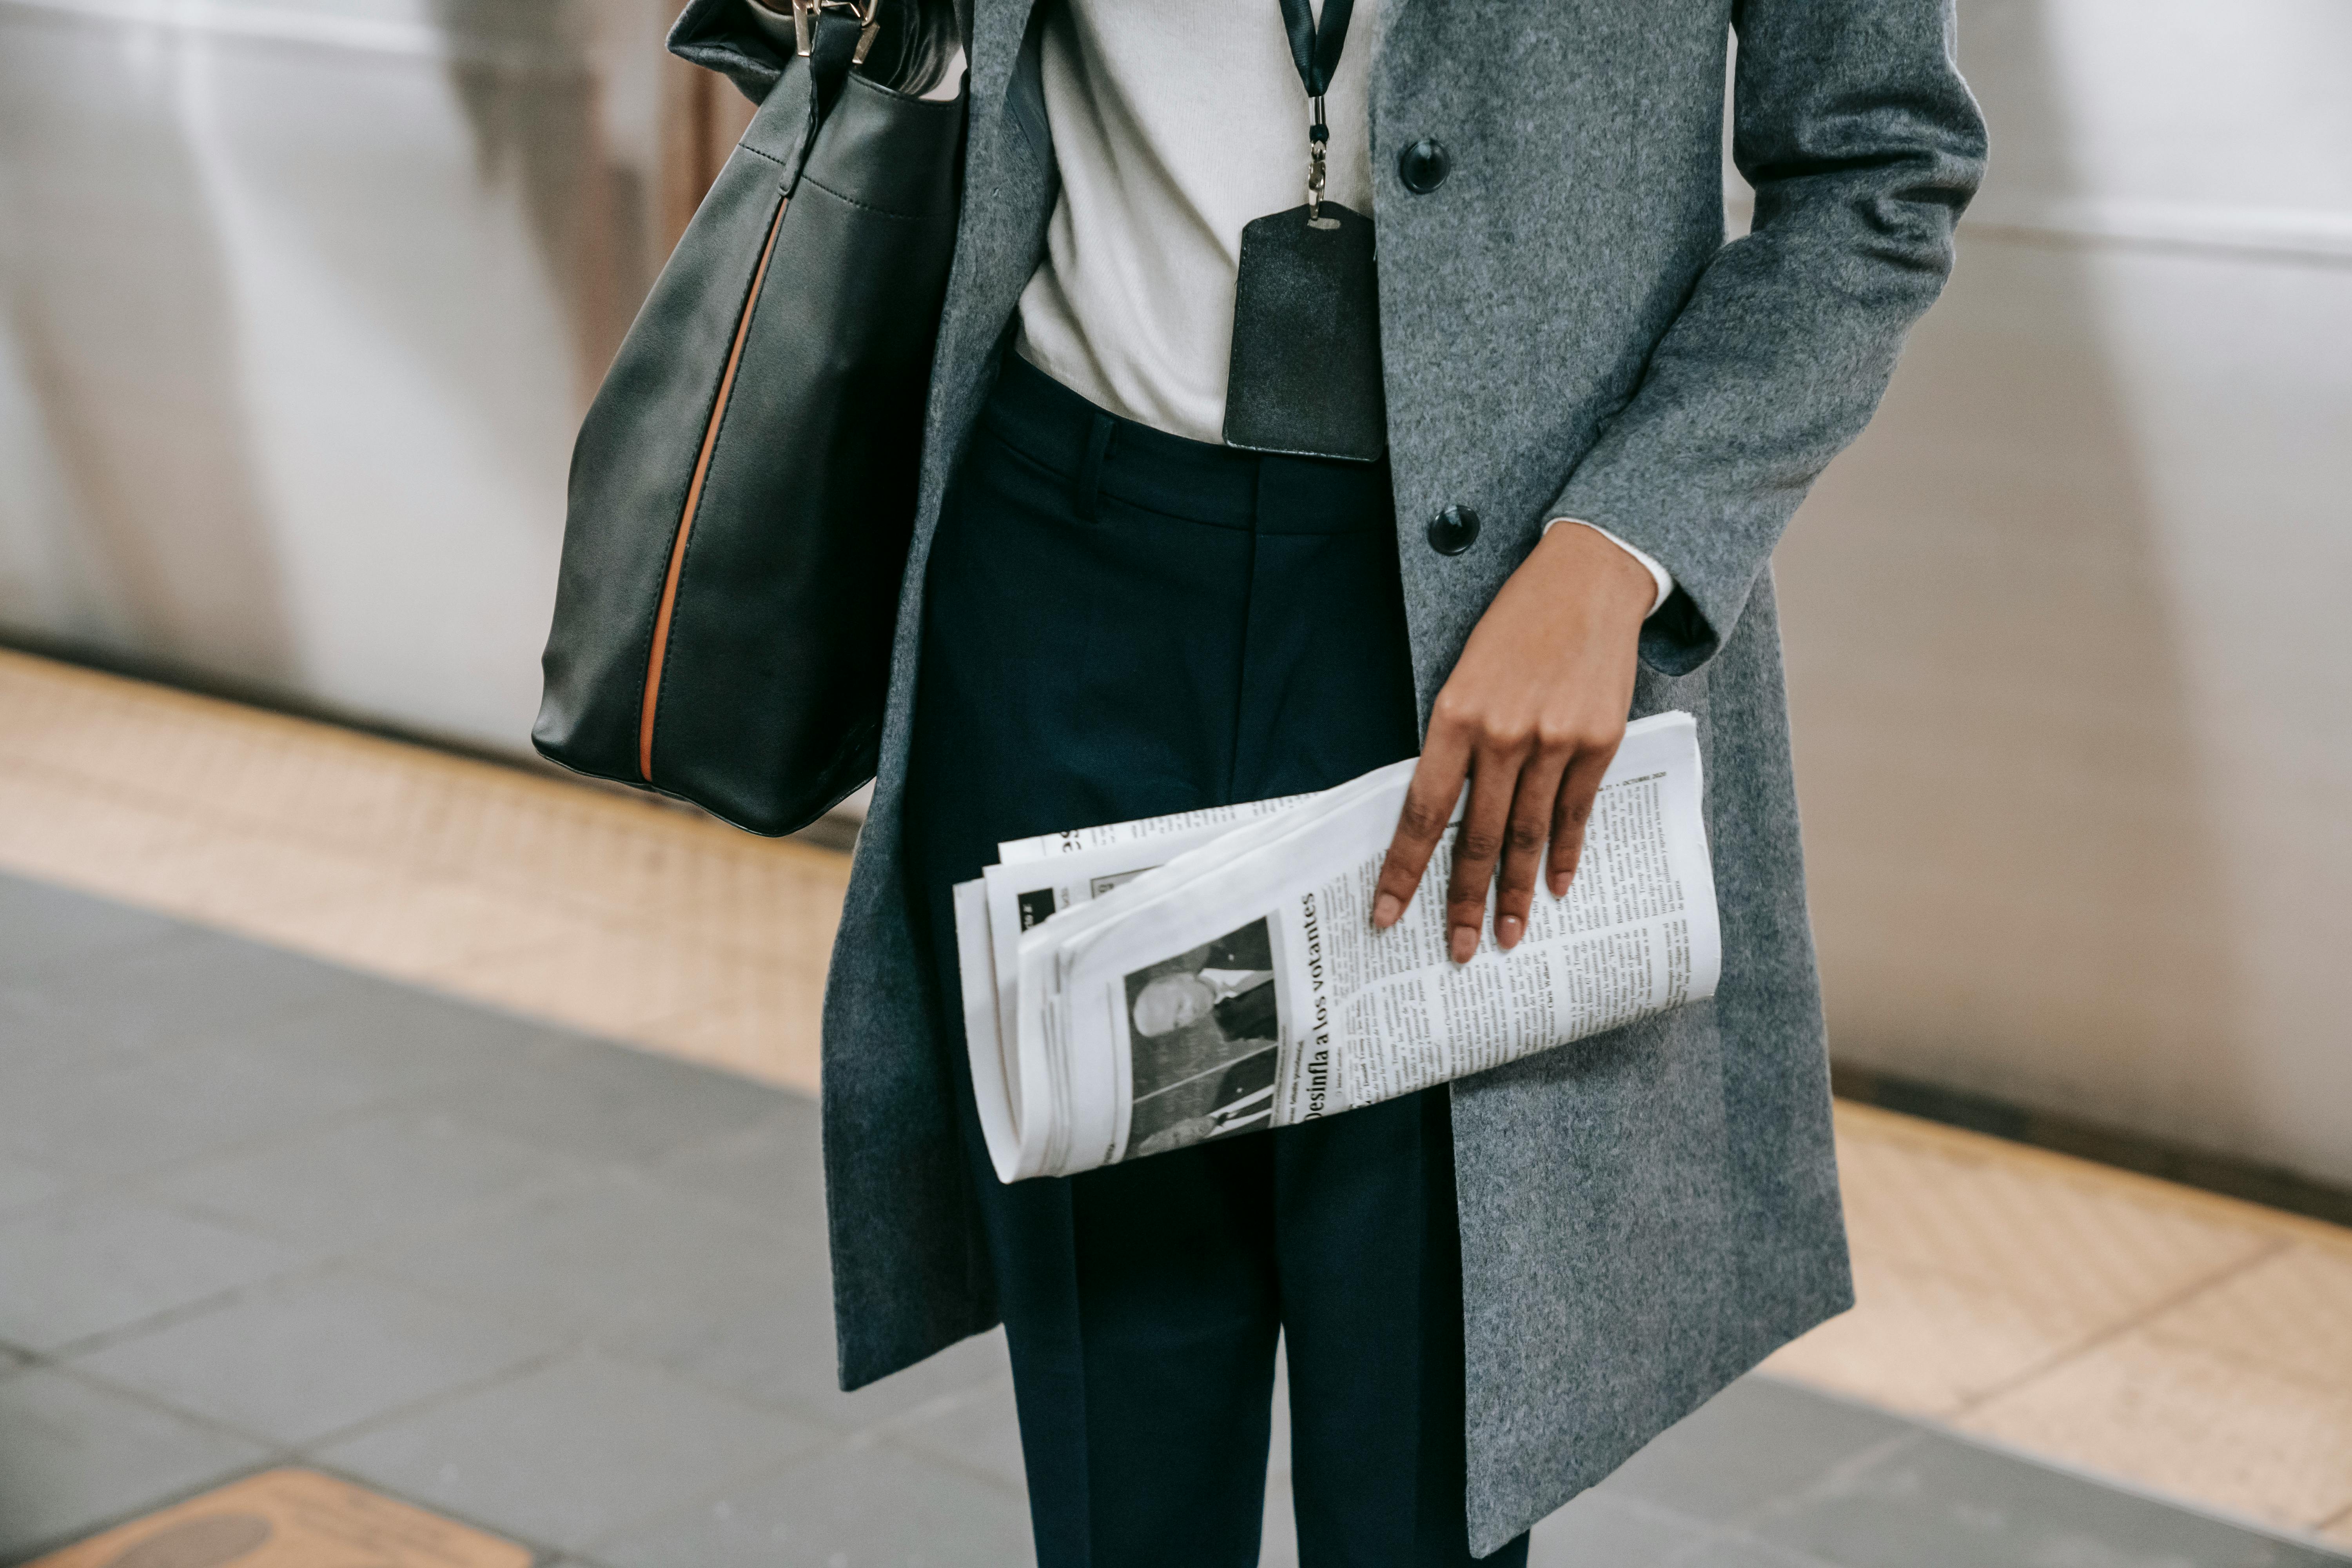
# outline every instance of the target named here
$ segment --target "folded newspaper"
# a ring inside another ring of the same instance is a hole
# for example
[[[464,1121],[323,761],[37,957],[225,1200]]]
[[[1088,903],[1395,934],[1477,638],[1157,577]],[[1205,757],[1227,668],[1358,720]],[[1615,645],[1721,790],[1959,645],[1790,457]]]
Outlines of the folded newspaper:
[[[1633,722],[1600,787],[1575,879],[1559,900],[1539,886],[1523,941],[1505,953],[1488,937],[1466,966],[1448,961],[1444,896],[1461,805],[1403,918],[1384,932],[1370,926],[1370,901],[1415,764],[1402,761],[1326,792],[1054,834],[1000,845],[1000,863],[954,890],[963,1005],[978,1108],[993,1164],[1003,1180],[1068,1174],[1215,1138],[1324,1117],[1469,1075],[1714,994],[1721,963],[1695,721],[1675,711]]]

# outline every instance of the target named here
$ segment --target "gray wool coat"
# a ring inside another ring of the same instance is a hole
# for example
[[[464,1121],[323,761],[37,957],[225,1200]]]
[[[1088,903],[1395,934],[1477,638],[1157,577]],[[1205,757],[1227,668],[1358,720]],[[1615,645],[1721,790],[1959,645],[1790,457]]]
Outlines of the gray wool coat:
[[[1589,519],[1664,562],[1678,587],[1643,633],[1635,712],[1683,708],[1697,717],[1726,955],[1713,1001],[1458,1083],[1452,1089],[1463,1263],[1472,1548],[1488,1552],[1580,1492],[1781,1343],[1850,1305],[1816,973],[1809,934],[1769,554],[1811,481],[1874,412],[1907,328],[1940,290],[1986,150],[1982,122],[1955,65],[1950,0],[1383,0],[1370,89],[1381,335],[1403,595],[1423,717],[1475,623],[1551,516]],[[1055,0],[973,0],[965,198],[929,397],[919,518],[900,607],[877,789],[856,853],[825,1001],[823,1096],[841,1383],[856,1387],[992,1325],[997,1308],[957,1139],[943,1028],[901,863],[900,795],[919,660],[921,603],[929,542],[1026,281],[1041,256],[1057,181],[1036,75],[1037,28]],[[730,34],[736,0],[693,0],[672,45],[759,91],[774,67]],[[1720,172],[1727,33],[1737,30],[1734,156],[1758,194],[1753,233],[1726,245]],[[1397,151],[1427,136],[1451,153],[1450,177],[1419,195],[1398,179]],[[1425,521],[1449,504],[1475,508],[1486,527],[1458,556],[1431,549]]]

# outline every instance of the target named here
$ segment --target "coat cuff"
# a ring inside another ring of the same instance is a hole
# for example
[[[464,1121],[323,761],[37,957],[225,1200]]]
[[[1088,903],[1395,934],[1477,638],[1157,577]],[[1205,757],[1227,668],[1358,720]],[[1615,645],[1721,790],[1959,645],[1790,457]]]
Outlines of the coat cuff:
[[[1707,662],[1720,647],[1720,638],[1735,622],[1751,581],[1718,582],[1711,560],[1698,559],[1696,577],[1687,569],[1666,568],[1664,558],[1688,555],[1675,549],[1675,541],[1660,537],[1664,530],[1643,528],[1630,511],[1619,516],[1596,506],[1570,510],[1563,496],[1551,514],[1564,521],[1578,521],[1612,539],[1664,574],[1666,590],[1642,624],[1638,646],[1643,661],[1664,675],[1680,678],[1693,673]],[[1609,516],[1609,522],[1585,521],[1585,515]]]
[[[1672,574],[1659,561],[1608,530],[1581,519],[1567,517],[1554,517],[1544,524],[1541,533],[1546,535],[1554,527],[1566,523],[1587,527],[1629,554],[1649,573],[1655,588],[1654,602],[1644,616],[1654,616],[1665,605],[1672,595],[1675,585]]]

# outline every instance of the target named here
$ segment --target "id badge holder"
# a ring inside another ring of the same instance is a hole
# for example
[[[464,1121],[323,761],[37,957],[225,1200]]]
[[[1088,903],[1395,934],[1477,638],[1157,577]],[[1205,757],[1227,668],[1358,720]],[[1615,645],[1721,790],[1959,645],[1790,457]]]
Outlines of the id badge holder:
[[[1377,461],[1387,450],[1372,220],[1335,203],[1320,202],[1255,219],[1243,228],[1223,431],[1226,445],[1246,450],[1362,462]]]
[[[1306,205],[1255,219],[1242,229],[1223,437],[1226,445],[1242,450],[1367,463],[1378,461],[1387,451],[1373,223],[1369,217],[1323,199],[1328,136],[1324,99],[1347,35],[1354,0],[1324,0],[1319,23],[1307,0],[1278,0],[1295,62],[1312,112],[1307,131],[1309,163]]]

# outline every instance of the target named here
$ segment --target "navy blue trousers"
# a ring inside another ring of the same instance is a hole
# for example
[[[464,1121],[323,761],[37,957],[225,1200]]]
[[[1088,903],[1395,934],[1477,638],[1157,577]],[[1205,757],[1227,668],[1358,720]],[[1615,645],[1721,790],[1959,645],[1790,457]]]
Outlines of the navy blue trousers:
[[[1446,1095],[1435,1091],[1303,1126],[1212,1142],[1068,1179],[998,1183],[978,1130],[959,1019],[949,1017],[965,1144],[1011,1352],[1038,1559],[1042,1568],[1220,1568],[1258,1562],[1277,1335],[1287,1357],[1297,1531],[1304,1568],[1466,1563],[1460,1268]],[[1329,786],[1415,752],[1415,711],[1385,469],[1252,455],[1181,439],[1111,416],[1011,354],[948,502],[931,556],[906,822],[916,901],[928,912],[943,1013],[958,994],[949,888],[994,861],[1001,839]],[[1523,1563],[1524,1538],[1486,1562]]]

